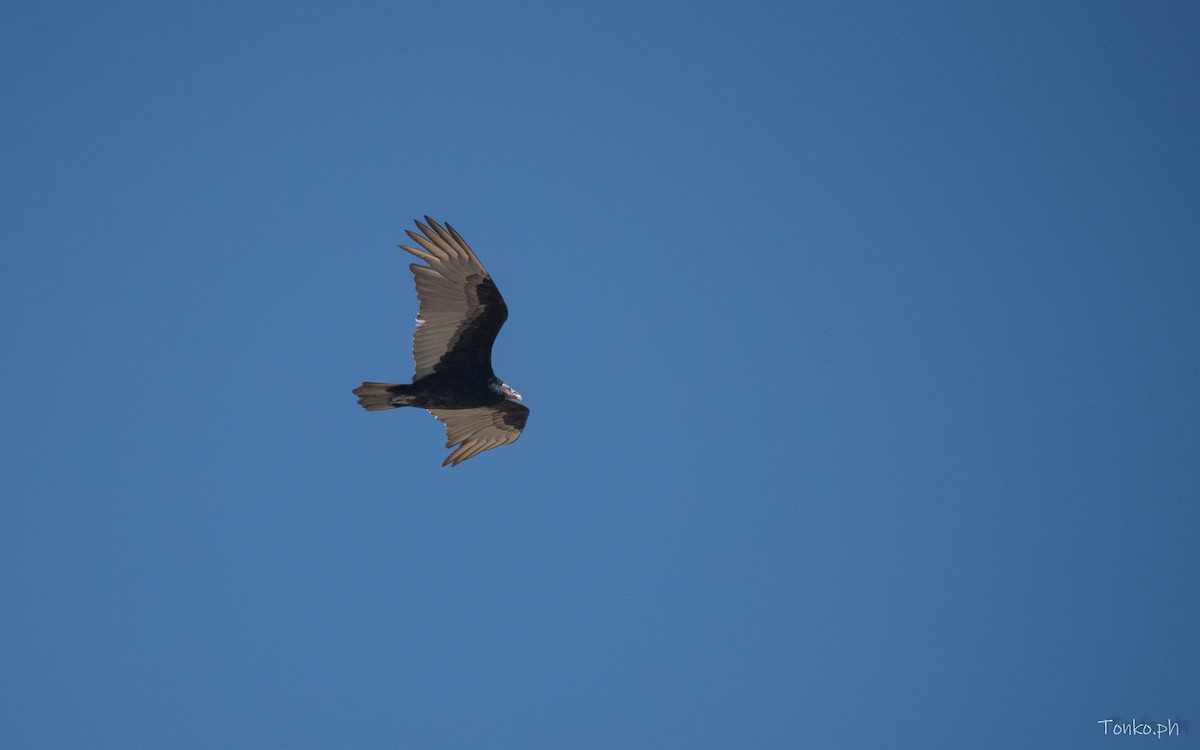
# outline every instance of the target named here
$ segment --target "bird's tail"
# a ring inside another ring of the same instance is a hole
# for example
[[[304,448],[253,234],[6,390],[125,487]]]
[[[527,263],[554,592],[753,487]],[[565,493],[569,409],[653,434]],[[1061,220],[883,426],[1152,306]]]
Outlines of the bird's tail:
[[[415,398],[410,385],[402,385],[372,382],[365,382],[352,392],[359,397],[358,403],[365,409],[371,411],[388,409],[405,406],[411,406],[415,404]]]

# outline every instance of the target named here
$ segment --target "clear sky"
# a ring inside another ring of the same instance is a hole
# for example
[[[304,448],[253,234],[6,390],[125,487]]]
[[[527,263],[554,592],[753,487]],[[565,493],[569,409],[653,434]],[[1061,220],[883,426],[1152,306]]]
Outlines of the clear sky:
[[[1193,2],[659,2],[97,3],[9,0],[0,13],[3,393],[0,406],[0,748],[632,748],[1129,747],[1098,721],[1180,722],[1162,748],[1200,747],[1200,6]],[[423,213],[452,223],[480,254],[511,308],[494,365],[533,410],[521,441],[445,470],[442,426],[421,410],[364,413],[349,392],[363,380],[407,380],[416,305],[403,231]]]

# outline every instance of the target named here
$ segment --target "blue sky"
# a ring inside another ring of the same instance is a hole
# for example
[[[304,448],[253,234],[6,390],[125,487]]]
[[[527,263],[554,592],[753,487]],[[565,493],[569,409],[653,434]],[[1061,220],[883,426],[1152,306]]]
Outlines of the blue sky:
[[[0,11],[4,389],[0,404],[0,746],[15,748],[371,748],[1100,747],[1136,741],[1104,735],[1100,720],[1181,722],[1165,747],[1196,747],[1200,736],[1200,508],[1200,158],[1200,11],[1193,3],[208,3],[17,3]],[[522,440],[446,470],[441,425],[421,411],[363,413],[349,391],[363,380],[407,379],[416,302],[402,232],[424,213],[453,223],[480,255],[510,304],[494,365],[533,410]]]

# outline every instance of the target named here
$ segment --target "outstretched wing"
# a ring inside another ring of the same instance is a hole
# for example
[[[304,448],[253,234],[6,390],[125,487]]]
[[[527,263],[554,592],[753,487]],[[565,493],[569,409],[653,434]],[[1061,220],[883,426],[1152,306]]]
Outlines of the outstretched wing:
[[[507,316],[507,307],[492,279],[467,244],[449,224],[444,228],[426,216],[427,226],[418,221],[417,226],[423,234],[405,231],[421,247],[400,246],[429,265],[411,264],[419,303],[418,324],[414,337],[415,381],[434,372],[452,371],[457,374],[484,379],[492,377],[491,356],[492,345]]]
[[[455,465],[484,451],[516,441],[519,437],[526,423],[529,410],[525,405],[506,400],[492,406],[464,409],[428,409],[430,413],[446,425],[447,440],[446,448],[458,446],[443,462],[443,466],[450,464]]]

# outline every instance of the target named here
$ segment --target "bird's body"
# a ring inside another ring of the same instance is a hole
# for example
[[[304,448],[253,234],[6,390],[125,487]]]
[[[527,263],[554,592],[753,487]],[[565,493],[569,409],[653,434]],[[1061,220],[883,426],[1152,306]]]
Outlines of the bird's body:
[[[493,376],[487,381],[457,377],[441,373],[435,373],[407,384],[365,383],[354,392],[360,396],[360,403],[369,411],[407,406],[429,409],[460,409],[494,405],[505,400],[502,382]]]
[[[447,426],[448,447],[457,446],[443,464],[457,464],[485,450],[517,440],[530,410],[522,404],[520,395],[494,375],[491,364],[491,347],[507,316],[507,306],[491,278],[462,238],[447,224],[445,229],[425,216],[428,226],[416,222],[423,235],[406,232],[421,248],[401,246],[406,251],[426,261],[429,265],[410,264],[416,280],[420,309],[413,347],[416,370],[411,384],[365,383],[354,391],[363,407],[370,411],[412,406],[426,409]]]

